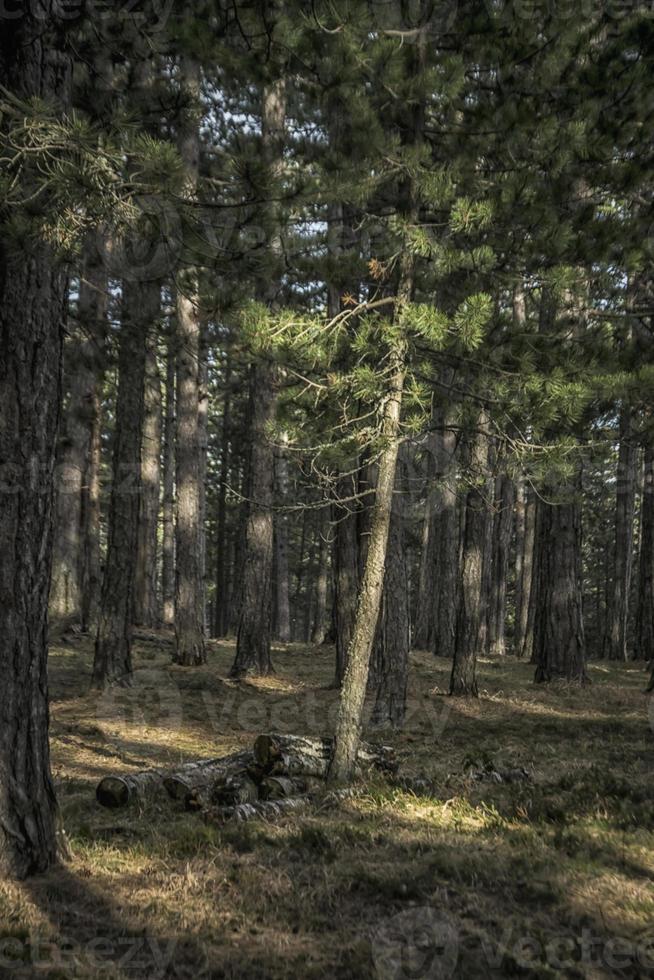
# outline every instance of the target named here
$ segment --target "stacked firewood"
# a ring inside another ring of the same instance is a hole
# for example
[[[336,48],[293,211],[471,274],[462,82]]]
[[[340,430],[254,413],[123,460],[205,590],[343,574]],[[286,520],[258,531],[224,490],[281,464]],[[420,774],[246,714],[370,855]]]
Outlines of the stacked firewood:
[[[328,807],[356,794],[356,787],[328,791],[326,780],[333,747],[332,739],[279,734],[262,734],[257,737],[252,750],[243,750],[224,757],[187,763],[171,773],[155,769],[119,776],[107,776],[99,784],[96,791],[97,802],[106,807],[120,807],[163,788],[171,799],[183,802],[187,810],[200,813],[209,823],[238,822],[258,817],[273,818],[289,812]],[[358,752],[357,767],[360,775],[372,769],[392,777],[398,770],[393,748],[362,743]]]

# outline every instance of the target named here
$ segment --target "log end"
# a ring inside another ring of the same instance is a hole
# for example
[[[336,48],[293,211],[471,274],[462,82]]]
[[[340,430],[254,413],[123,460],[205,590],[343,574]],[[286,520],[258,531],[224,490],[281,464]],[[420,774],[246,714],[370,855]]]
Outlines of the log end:
[[[163,778],[163,784],[170,798],[177,800],[185,800],[189,794],[190,788],[188,784],[180,777],[176,775],[173,775]]]
[[[130,792],[128,784],[122,777],[114,776],[108,776],[103,778],[96,788],[96,798],[99,804],[108,808],[119,808],[125,806],[129,802],[130,796]]]

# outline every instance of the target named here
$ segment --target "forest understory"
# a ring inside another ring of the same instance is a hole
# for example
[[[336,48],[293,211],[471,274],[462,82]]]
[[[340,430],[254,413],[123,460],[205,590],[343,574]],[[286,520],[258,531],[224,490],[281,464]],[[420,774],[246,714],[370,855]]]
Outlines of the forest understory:
[[[157,796],[114,812],[95,803],[95,787],[102,776],[223,754],[251,745],[256,734],[270,730],[315,734],[331,731],[338,693],[333,687],[333,648],[294,644],[274,647],[275,674],[245,682],[227,679],[235,648],[231,642],[208,642],[208,664],[191,672],[170,664],[169,636],[162,632],[136,642],[134,685],[127,690],[89,693],[91,642],[85,638],[55,637],[50,654],[52,764],[72,858],[59,869],[21,883],[0,883],[0,918],[4,921],[1,977],[93,978],[258,977],[392,978],[400,957],[402,976],[441,977],[644,977],[654,975],[654,858],[650,845],[654,820],[654,775],[651,764],[651,706],[643,665],[590,661],[588,686],[530,684],[533,666],[511,657],[479,661],[479,699],[447,698],[450,662],[426,652],[413,652],[406,726],[401,733],[369,731],[366,737],[395,746],[403,773],[430,777],[436,790],[432,797],[401,791],[379,776],[366,781],[364,794],[329,811],[210,827],[179,804]],[[524,778],[498,782],[498,774],[524,770]]]

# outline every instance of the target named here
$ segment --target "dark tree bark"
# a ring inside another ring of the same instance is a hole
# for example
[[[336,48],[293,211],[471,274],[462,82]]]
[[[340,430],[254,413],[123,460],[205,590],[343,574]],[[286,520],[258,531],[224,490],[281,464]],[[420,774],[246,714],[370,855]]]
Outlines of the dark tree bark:
[[[534,562],[535,573],[534,634],[535,682],[546,682],[558,678],[582,683],[587,681],[581,581],[581,511],[579,497],[581,483],[580,474],[575,483],[560,490],[553,486],[545,486],[537,501]]]
[[[434,649],[437,618],[436,601],[437,577],[436,573],[440,543],[437,527],[440,510],[440,488],[438,483],[442,475],[438,472],[438,461],[443,433],[440,429],[442,413],[439,409],[434,409],[432,416],[435,431],[430,433],[426,448],[426,492],[421,539],[420,561],[415,611],[413,619],[412,644],[415,649]]]
[[[175,626],[174,662],[186,666],[197,666],[206,662],[204,630],[204,580],[202,562],[201,452],[199,419],[200,397],[199,377],[201,326],[197,272],[190,266],[179,279],[177,295],[177,346],[176,483]],[[182,84],[187,104],[179,124],[178,143],[191,195],[195,194],[199,164],[200,71],[196,62],[185,57],[182,69]]]
[[[645,450],[643,493],[642,498],[640,528],[640,549],[638,571],[638,586],[634,638],[634,657],[638,660],[654,662],[654,450],[650,443]]]
[[[436,655],[452,659],[454,655],[459,581],[459,508],[456,484],[456,467],[455,463],[457,444],[455,432],[451,429],[446,428],[447,416],[443,412],[440,418],[443,426],[438,443],[437,470],[442,474],[441,481],[439,510],[434,527],[434,538],[436,545],[435,565],[434,622],[433,650]]]
[[[162,506],[163,525],[162,544],[162,580],[163,624],[171,628],[174,624],[175,584],[175,464],[176,418],[175,395],[176,367],[176,330],[172,322],[169,326],[166,355],[165,412],[163,430],[163,483]]]
[[[248,489],[248,513],[245,537],[245,554],[236,655],[231,671],[232,676],[239,677],[251,674],[267,675],[272,669],[271,655],[273,534],[273,449],[269,439],[268,428],[275,416],[276,396],[273,382],[274,368],[264,362],[259,362],[251,368],[249,413],[251,438]]]
[[[272,607],[273,521],[273,485],[274,459],[269,430],[276,416],[276,369],[261,359],[252,365],[250,380],[250,449],[248,487],[249,506],[245,535],[245,550],[236,656],[231,672],[233,677],[254,673],[265,675],[272,671],[270,651]],[[283,162],[286,102],[286,84],[283,78],[264,85],[261,118],[262,125],[261,152],[271,185],[279,181]],[[270,229],[266,251],[269,268],[263,271],[257,287],[258,297],[271,306],[275,305],[281,285],[281,218],[277,204],[267,206],[264,218]]]
[[[491,514],[487,497],[488,479],[488,437],[482,430],[470,436],[469,457],[469,488],[466,494],[462,522],[462,534],[460,564],[461,580],[459,590],[456,619],[454,656],[450,682],[450,694],[476,697],[478,693],[476,675],[477,656],[485,652],[485,637],[483,627],[485,609],[484,596],[484,582],[485,564],[487,560],[488,530]],[[483,430],[487,418],[482,414],[479,419],[479,429]]]
[[[52,616],[77,622],[86,628],[97,609],[99,577],[99,546],[98,542],[99,504],[99,405],[104,367],[107,294],[106,272],[103,267],[103,257],[93,236],[89,236],[84,247],[78,306],[78,322],[67,347],[69,363],[67,373],[70,384],[68,401],[59,441],[52,580],[50,595],[50,608]]]
[[[632,433],[630,408],[623,407],[620,416],[619,454],[618,458],[615,511],[615,534],[613,546],[613,573],[606,627],[603,638],[604,656],[614,660],[626,660],[631,579],[633,563],[633,532],[635,513],[637,450]]]
[[[513,512],[515,496],[515,488],[513,480],[507,475],[497,476],[496,482],[492,534],[492,549],[488,623],[489,637],[489,651],[492,656],[503,656],[506,652],[506,622],[508,575],[513,523]]]
[[[52,528],[55,452],[61,393],[62,338],[65,313],[66,279],[48,247],[39,240],[11,241],[4,226],[0,238],[0,454],[2,477],[0,488],[0,674],[3,683],[0,701],[0,872],[6,876],[24,876],[45,870],[55,862],[63,843],[58,831],[58,816],[49,760],[47,660],[48,599],[52,562]],[[0,36],[0,75],[3,85],[20,98],[48,99],[59,113],[67,110],[71,67],[55,17],[58,4],[43,2],[35,15],[29,4],[18,19],[4,19]]]
[[[123,283],[122,321],[119,336],[118,377],[112,470],[112,480],[108,518],[108,538],[92,679],[92,686],[100,688],[114,682],[130,684],[132,671],[131,650],[132,626],[134,619],[134,589],[140,505],[141,475],[141,459],[147,336],[160,310],[159,294],[143,289],[143,283],[136,281]]]
[[[533,646],[533,617],[530,631],[529,612],[533,573],[533,562],[535,515],[535,499],[533,493],[523,482],[518,491],[516,510],[516,601],[514,651],[516,656],[530,660]]]
[[[135,623],[146,628],[156,628],[161,621],[157,591],[157,553],[160,488],[161,426],[161,382],[157,359],[158,321],[151,325],[147,344],[143,426],[141,456],[141,487],[136,569],[135,574]],[[153,310],[160,304],[160,286],[158,282],[145,283],[143,289],[152,290],[152,297],[147,301]]]

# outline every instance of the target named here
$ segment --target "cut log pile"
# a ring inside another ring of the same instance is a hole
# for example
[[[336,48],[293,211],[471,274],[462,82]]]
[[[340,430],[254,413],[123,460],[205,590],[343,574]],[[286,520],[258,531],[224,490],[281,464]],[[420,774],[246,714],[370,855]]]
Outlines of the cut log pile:
[[[207,823],[241,822],[255,818],[272,819],[287,813],[305,810],[310,807],[327,808],[362,792],[355,787],[327,792],[326,779],[333,746],[332,738],[315,738],[283,734],[261,734],[256,739],[252,750],[243,750],[224,757],[186,763],[170,773],[154,769],[118,776],[108,776],[101,780],[96,791],[97,802],[106,807],[117,808],[157,792],[165,792],[172,800],[183,801],[187,810],[201,813]],[[398,771],[393,748],[362,743],[357,758],[358,773],[375,770],[393,778]]]

